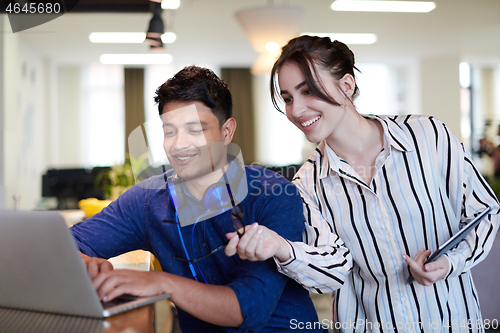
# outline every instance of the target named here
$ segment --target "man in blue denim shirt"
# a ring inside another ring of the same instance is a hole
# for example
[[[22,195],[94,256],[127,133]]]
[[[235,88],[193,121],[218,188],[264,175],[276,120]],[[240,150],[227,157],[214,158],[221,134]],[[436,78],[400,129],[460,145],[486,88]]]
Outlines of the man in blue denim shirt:
[[[213,251],[227,242],[226,234],[235,231],[234,219],[237,214],[243,224],[250,225],[256,221],[293,241],[299,241],[304,227],[301,198],[293,185],[273,172],[256,166],[244,167],[227,152],[236,127],[235,119],[231,118],[232,106],[231,96],[226,84],[210,70],[193,66],[185,68],[158,88],[155,98],[163,124],[165,152],[173,169],[163,175],[151,177],[128,190],[100,213],[71,228],[100,298],[106,301],[123,294],[143,296],[171,292],[171,300],[178,308],[180,325],[183,332],[267,332],[292,330],[292,323],[303,323],[317,332],[323,332],[307,291],[294,281],[277,272],[274,261],[254,262],[226,256],[223,251]],[[104,259],[137,249],[151,251],[161,263],[162,272],[146,272],[126,270],[113,270],[109,262]],[[213,200],[212,189],[227,189],[226,198],[217,197],[223,209],[229,195],[232,207],[219,210]],[[237,204],[238,210],[229,209]]]

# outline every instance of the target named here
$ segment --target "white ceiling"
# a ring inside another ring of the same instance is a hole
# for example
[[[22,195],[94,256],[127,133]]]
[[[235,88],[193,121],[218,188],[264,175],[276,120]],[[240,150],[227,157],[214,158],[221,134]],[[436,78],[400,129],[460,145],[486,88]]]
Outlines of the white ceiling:
[[[389,61],[408,58],[434,57],[455,55],[466,61],[471,60],[500,62],[500,0],[434,0],[438,7],[430,13],[423,14],[401,13],[369,13],[337,12],[330,10],[331,0],[275,0],[275,4],[287,3],[304,7],[307,13],[300,24],[300,32],[376,33],[379,40],[373,45],[351,45],[358,61],[366,62]],[[242,9],[265,5],[274,1],[256,0],[183,0],[181,7],[174,12],[173,29],[177,34],[177,42],[167,45],[167,52],[173,55],[175,67],[193,64],[220,66],[251,66],[257,56],[236,20],[234,13]],[[77,63],[97,61],[101,53],[148,53],[148,46],[144,44],[92,44],[88,38],[89,32],[105,32],[124,31],[145,32],[151,14],[86,14],[74,14],[68,13],[50,22],[17,34],[25,41],[57,63]],[[164,12],[164,21],[170,20],[170,15]]]

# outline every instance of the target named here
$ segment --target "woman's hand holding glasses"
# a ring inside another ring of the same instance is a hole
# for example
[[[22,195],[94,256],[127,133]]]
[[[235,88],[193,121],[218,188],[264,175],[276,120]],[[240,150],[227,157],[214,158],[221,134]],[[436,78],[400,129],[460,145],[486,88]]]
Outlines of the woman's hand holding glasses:
[[[233,227],[235,231],[234,233],[239,237],[243,237],[245,233],[245,226],[243,220],[244,213],[242,209],[238,204],[231,209],[230,220]],[[225,248],[229,241],[229,240],[212,250],[208,253],[200,257],[191,260],[175,255],[172,258],[191,263],[195,263],[204,259]],[[167,220],[163,220],[163,222],[170,223],[174,223],[178,224],[178,222]]]
[[[275,232],[255,222],[251,225],[246,226],[244,233],[240,231],[243,236],[239,237],[237,233],[233,232],[226,234],[226,237],[230,240],[225,249],[226,255],[231,256],[238,254],[240,258],[252,261],[262,261],[274,257],[283,262],[291,258],[291,247],[287,241]]]

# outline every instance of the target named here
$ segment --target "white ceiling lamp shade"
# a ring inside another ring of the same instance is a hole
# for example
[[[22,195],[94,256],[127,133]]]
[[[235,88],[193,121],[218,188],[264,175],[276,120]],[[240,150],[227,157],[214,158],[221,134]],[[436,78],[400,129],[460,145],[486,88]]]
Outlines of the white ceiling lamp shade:
[[[247,9],[237,12],[236,16],[252,46],[258,53],[266,51],[266,43],[274,42],[282,46],[290,39],[296,36],[298,32],[298,25],[305,12],[302,7],[282,5],[283,6],[270,6]]]
[[[431,11],[436,8],[435,2],[427,1],[400,1],[390,0],[386,1],[364,0],[336,0],[331,5],[331,9],[335,11],[353,11],[376,12],[395,12],[418,13],[426,13]]]
[[[303,7],[283,5],[272,6],[260,7],[243,10],[236,13],[237,18],[252,46],[254,50],[260,53],[259,57],[252,67],[251,72],[255,75],[261,75],[269,73],[276,58],[279,54],[280,49],[290,39],[298,35],[298,28],[299,24],[305,13]]]

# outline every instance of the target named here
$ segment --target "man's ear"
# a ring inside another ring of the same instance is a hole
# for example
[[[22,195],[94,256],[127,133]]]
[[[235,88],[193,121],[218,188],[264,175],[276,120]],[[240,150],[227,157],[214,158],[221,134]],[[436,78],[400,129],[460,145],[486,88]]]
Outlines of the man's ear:
[[[354,77],[351,74],[347,73],[339,80],[339,85],[342,92],[351,100],[352,100],[356,85]]]
[[[226,121],[222,126],[221,130],[223,131],[225,145],[227,145],[231,142],[234,135],[235,130],[237,126],[236,120],[234,118],[230,118],[226,120]]]

